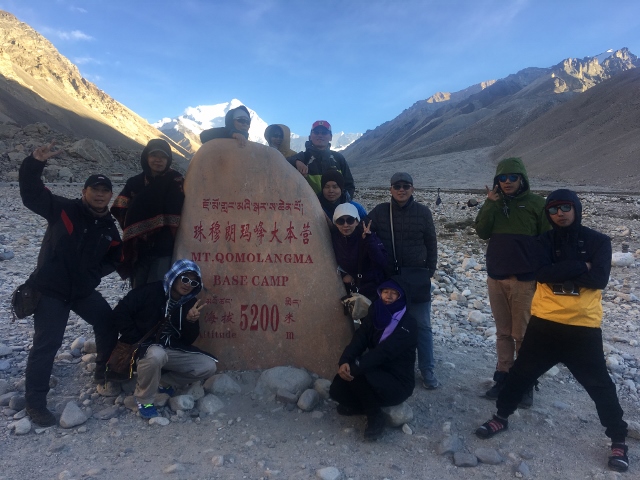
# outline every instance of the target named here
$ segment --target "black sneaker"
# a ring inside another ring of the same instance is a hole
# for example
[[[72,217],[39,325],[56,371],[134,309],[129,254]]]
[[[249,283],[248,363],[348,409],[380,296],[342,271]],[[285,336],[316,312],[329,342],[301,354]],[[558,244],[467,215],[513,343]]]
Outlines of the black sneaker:
[[[382,436],[386,422],[386,419],[384,415],[381,411],[376,412],[378,413],[367,415],[367,425],[364,432],[364,439],[367,441],[374,441],[378,439]]]
[[[486,422],[480,427],[475,431],[476,435],[481,438],[486,439],[490,438],[508,429],[508,421],[500,418],[494,415],[492,419]]]
[[[608,460],[608,466],[612,469],[620,472],[624,472],[628,470],[629,464],[628,455],[627,457],[628,450],[628,446],[622,443],[612,443],[611,448],[611,455]]]
[[[41,427],[48,427],[56,425],[57,421],[53,413],[46,408],[47,407],[35,408],[30,407],[26,406],[26,411],[30,418],[33,423]]]
[[[504,387],[507,379],[508,372],[495,371],[494,374],[493,379],[496,383],[485,393],[485,397],[493,400],[498,398],[501,391]]]

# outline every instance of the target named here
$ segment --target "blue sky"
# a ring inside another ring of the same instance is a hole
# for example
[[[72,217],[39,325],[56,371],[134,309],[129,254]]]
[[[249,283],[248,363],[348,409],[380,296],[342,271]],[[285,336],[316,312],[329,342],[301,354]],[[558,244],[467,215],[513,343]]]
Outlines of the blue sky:
[[[0,0],[0,9],[8,11],[49,39],[63,55],[76,64],[84,77],[150,122],[181,114],[186,107],[222,103],[237,97],[269,123],[285,123],[296,133],[307,134],[314,119],[327,119],[336,131],[363,132],[397,116],[401,111],[439,91],[457,91],[485,80],[501,78],[525,67],[549,67],[568,57],[580,58],[623,47],[640,56],[640,2],[635,0],[583,1],[559,0],[386,0],[238,0],[234,1],[202,0]]]

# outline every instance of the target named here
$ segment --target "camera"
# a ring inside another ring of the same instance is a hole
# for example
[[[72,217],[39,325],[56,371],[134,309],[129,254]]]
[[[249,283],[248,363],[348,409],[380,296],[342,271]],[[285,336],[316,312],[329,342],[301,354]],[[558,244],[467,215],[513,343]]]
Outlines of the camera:
[[[566,282],[551,285],[553,293],[556,295],[580,296],[579,288],[571,281],[564,281]]]

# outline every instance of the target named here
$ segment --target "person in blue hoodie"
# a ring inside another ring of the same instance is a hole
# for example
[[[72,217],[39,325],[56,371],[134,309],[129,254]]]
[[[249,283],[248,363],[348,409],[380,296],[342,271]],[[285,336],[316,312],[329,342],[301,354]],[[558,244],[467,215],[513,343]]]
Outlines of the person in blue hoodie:
[[[200,330],[199,322],[200,312],[205,306],[195,299],[202,288],[202,281],[199,266],[192,261],[183,259],[175,262],[162,281],[150,283],[131,290],[118,304],[114,310],[114,320],[120,332],[120,340],[126,343],[133,344],[139,341],[148,332],[162,322],[157,332],[142,344],[137,353],[137,385],[134,393],[140,414],[143,418],[152,418],[159,415],[153,403],[157,392],[172,394],[175,388],[211,377],[216,371],[216,358],[192,345],[197,338]]]

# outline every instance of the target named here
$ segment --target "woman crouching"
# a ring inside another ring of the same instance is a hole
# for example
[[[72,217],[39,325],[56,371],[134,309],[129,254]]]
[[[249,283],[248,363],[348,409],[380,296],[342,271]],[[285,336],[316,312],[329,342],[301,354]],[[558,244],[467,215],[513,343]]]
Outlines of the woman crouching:
[[[376,440],[382,435],[386,419],[380,407],[399,405],[412,395],[415,384],[414,368],[417,343],[417,327],[416,320],[406,313],[406,298],[403,290],[398,283],[389,280],[382,283],[378,289],[379,298],[372,304],[367,315],[362,321],[362,325],[355,333],[350,343],[345,349],[339,361],[339,368],[330,388],[330,396],[338,402],[337,411],[339,415],[367,415],[367,424],[364,434],[365,440]]]

